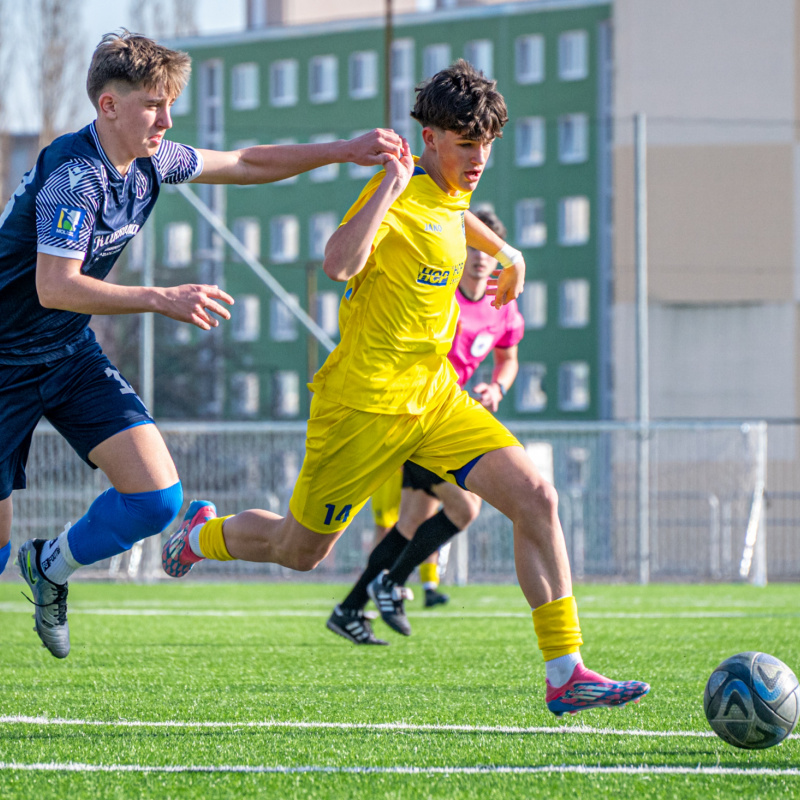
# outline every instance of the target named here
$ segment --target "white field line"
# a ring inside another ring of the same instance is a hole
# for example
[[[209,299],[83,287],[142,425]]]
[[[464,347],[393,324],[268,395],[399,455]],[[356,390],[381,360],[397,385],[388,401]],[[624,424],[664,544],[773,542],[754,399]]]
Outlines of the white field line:
[[[469,767],[357,766],[335,766],[313,765],[281,766],[251,765],[170,765],[156,766],[133,764],[87,764],[71,762],[30,763],[0,762],[0,771],[23,771],[121,773],[233,773],[256,774],[306,774],[311,773],[377,775],[393,774],[400,775],[495,775],[572,774],[595,775],[618,774],[643,776],[657,775],[763,777],[800,777],[800,768],[780,768],[694,767],[651,765],[612,766],[566,765],[517,766],[491,765],[481,765]]]
[[[268,609],[250,610],[222,609],[192,609],[164,606],[125,608],[111,608],[83,607],[76,603],[70,605],[70,611],[84,615],[111,616],[172,617],[268,618],[273,617],[317,618],[326,614],[327,610]],[[637,612],[580,612],[581,619],[706,619],[787,618],[800,617],[800,613],[774,613],[765,608],[763,611],[747,612],[713,611]],[[528,619],[530,612],[476,611],[454,611],[448,612],[424,612],[424,618],[456,619],[461,618],[486,619],[509,618]],[[20,602],[1,602],[0,612],[31,614],[31,605]]]
[[[558,735],[569,734],[626,737],[677,738],[712,738],[716,735],[711,731],[707,731],[622,729],[591,727],[583,724],[533,727],[417,724],[399,722],[377,723],[361,723],[306,721],[253,720],[245,721],[183,721],[177,720],[155,721],[121,719],[112,721],[56,718],[17,715],[13,716],[0,716],[0,724],[21,725],[118,727],[125,728],[224,729],[238,730],[248,729],[297,729],[351,731],[355,730],[381,732],[391,731],[404,732],[445,732],[485,734],[489,733],[523,735]],[[800,738],[799,734],[793,734],[786,738],[795,739]]]

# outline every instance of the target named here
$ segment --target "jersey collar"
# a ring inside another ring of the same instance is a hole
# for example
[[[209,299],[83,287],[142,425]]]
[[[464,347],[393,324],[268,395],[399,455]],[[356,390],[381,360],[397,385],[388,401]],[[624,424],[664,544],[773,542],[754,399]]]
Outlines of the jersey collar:
[[[112,163],[106,154],[103,148],[98,135],[94,120],[89,126],[91,135],[102,160],[112,178],[116,180],[123,181],[123,177]]]

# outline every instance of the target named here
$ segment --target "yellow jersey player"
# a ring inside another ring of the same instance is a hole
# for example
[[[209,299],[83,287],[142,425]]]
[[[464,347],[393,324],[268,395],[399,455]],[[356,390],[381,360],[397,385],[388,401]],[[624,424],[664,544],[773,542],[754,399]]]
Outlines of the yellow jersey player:
[[[369,182],[328,243],[323,268],[330,278],[347,283],[339,314],[341,341],[314,378],[305,459],[285,517],[258,508],[219,518],[211,502],[193,502],[180,527],[166,542],[161,559],[167,573],[178,577],[202,558],[272,562],[297,570],[311,570],[323,560],[368,498],[406,461],[411,461],[482,497],[513,521],[516,571],[523,592],[532,609],[535,632],[546,663],[547,707],[557,715],[599,706],[621,705],[645,695],[650,686],[639,681],[615,682],[585,668],[579,650],[582,640],[554,487],[543,479],[513,435],[483,406],[459,388],[455,370],[447,359],[459,316],[454,295],[464,266],[467,244],[497,257],[504,267],[490,290],[498,309],[518,296],[524,284],[524,262],[519,254],[467,212],[471,193],[477,186],[493,146],[509,116],[495,83],[461,60],[420,87],[412,116],[421,123],[424,149],[416,164],[405,143],[402,156],[386,161],[384,170]],[[373,597],[380,608],[394,602],[394,587],[385,582]]]

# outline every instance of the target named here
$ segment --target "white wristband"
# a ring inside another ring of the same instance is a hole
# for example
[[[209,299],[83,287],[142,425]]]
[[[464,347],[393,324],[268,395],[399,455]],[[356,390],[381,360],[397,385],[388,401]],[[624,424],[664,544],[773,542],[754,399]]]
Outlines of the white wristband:
[[[505,269],[524,261],[521,252],[506,243],[495,256],[500,265]]]

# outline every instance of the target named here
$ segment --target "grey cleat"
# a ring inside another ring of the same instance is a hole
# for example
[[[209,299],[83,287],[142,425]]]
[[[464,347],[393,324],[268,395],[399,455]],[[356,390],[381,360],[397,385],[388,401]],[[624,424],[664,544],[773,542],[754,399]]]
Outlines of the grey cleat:
[[[367,586],[367,593],[375,604],[384,622],[397,632],[407,636],[411,635],[411,627],[404,610],[404,600],[414,600],[413,590],[389,580],[386,569]]]
[[[69,629],[67,619],[67,604],[68,584],[59,585],[48,580],[42,573],[39,567],[39,555],[45,540],[35,539],[24,543],[18,550],[17,563],[21,576],[29,586],[33,596],[35,629],[42,642],[42,646],[49,650],[52,655],[58,658],[65,658],[70,652]]]

